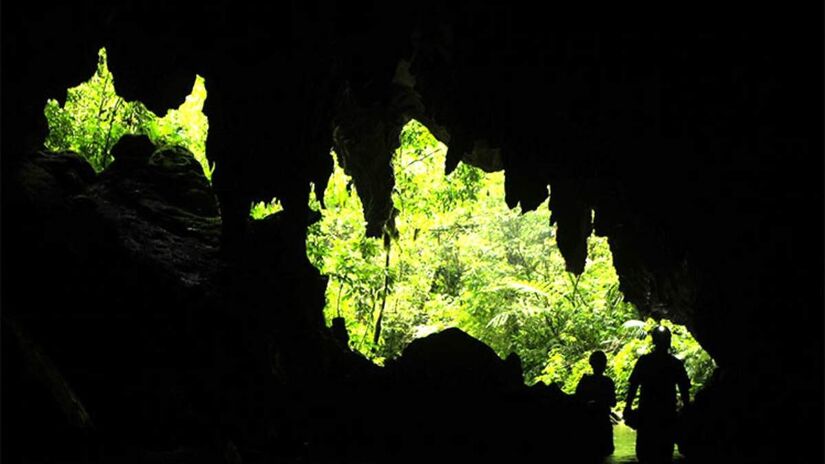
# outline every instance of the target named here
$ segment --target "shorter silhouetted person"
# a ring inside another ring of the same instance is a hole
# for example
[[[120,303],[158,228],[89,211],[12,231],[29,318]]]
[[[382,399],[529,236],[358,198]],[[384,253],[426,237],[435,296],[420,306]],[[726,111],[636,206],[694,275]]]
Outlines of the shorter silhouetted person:
[[[585,403],[597,426],[597,431],[594,440],[594,445],[602,456],[607,456],[613,453],[614,449],[612,424],[611,419],[611,408],[616,405],[615,388],[614,382],[604,374],[607,364],[607,357],[603,351],[595,351],[590,355],[589,362],[593,370],[593,374],[585,374],[578,383],[575,395]]]
[[[683,362],[670,354],[671,334],[667,328],[660,326],[655,328],[651,334],[654,345],[654,352],[640,356],[629,378],[629,387],[624,414],[628,417],[636,413],[637,419],[636,455],[640,463],[671,463],[676,436],[677,408],[676,387],[680,391],[683,405],[688,405],[690,383]],[[632,404],[640,387],[638,412],[632,410]]]

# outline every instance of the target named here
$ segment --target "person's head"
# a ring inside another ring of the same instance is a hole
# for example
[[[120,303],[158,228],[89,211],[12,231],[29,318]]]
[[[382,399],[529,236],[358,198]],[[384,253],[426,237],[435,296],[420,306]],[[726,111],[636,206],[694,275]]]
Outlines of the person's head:
[[[607,362],[607,358],[604,352],[600,350],[596,350],[591,354],[589,358],[589,362],[595,374],[603,374],[606,368]]]
[[[653,329],[651,333],[652,340],[656,350],[664,351],[668,351],[670,349],[671,341],[671,333],[668,328],[660,325]]]

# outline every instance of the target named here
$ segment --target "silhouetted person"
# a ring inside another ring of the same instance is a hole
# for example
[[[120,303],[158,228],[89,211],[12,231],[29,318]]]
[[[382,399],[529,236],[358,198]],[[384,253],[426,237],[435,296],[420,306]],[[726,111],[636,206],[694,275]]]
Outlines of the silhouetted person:
[[[676,386],[680,391],[683,405],[688,405],[690,383],[683,362],[670,354],[671,333],[667,328],[659,326],[651,333],[654,345],[653,352],[640,357],[629,378],[629,387],[625,410],[625,415],[629,417],[632,413],[632,405],[638,390],[641,386],[638,413],[636,447],[636,454],[640,463],[671,463],[674,448],[677,413]]]
[[[597,350],[590,355],[589,362],[593,370],[593,374],[585,374],[578,383],[575,396],[585,402],[597,425],[597,432],[594,438],[594,445],[602,456],[607,456],[613,453],[614,449],[612,423],[610,419],[611,408],[616,405],[615,388],[614,382],[608,377],[604,375],[607,363],[607,357],[603,351]]]

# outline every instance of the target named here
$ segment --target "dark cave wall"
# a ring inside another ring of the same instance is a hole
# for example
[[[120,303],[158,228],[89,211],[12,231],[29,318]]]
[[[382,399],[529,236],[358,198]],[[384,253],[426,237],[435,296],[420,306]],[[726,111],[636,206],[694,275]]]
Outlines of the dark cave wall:
[[[500,163],[506,170],[508,204],[534,209],[543,199],[546,185],[551,185],[553,219],[558,222],[560,246],[571,271],[582,270],[584,241],[591,229],[609,238],[624,295],[644,312],[685,323],[722,367],[710,404],[698,402],[697,415],[730,421],[740,434],[725,445],[703,437],[697,446],[737,453],[754,444],[767,443],[766,457],[782,447],[769,440],[775,423],[807,433],[814,443],[822,420],[822,248],[821,43],[815,11],[693,9],[673,12],[586,11],[584,6],[558,5],[542,12],[499,2],[416,3],[401,8],[380,2],[345,3],[321,1],[280,5],[205,3],[195,10],[162,2],[79,2],[48,7],[35,3],[3,8],[3,146],[4,248],[31,239],[14,224],[28,216],[12,207],[20,195],[11,174],[44,135],[42,104],[90,75],[99,45],[106,45],[120,94],[158,111],[174,105],[189,91],[194,73],[205,76],[209,93],[206,110],[210,118],[209,156],[218,166],[213,180],[222,215],[222,246],[236,256],[267,241],[248,237],[277,233],[282,250],[250,268],[305,267],[303,229],[311,219],[305,206],[311,180],[321,192],[331,169],[328,147],[355,144],[350,165],[389,158],[397,128],[412,116],[425,122],[441,139],[449,139],[448,171],[462,159],[478,159],[472,149],[480,141],[500,150]],[[286,291],[289,310],[302,313],[288,322],[306,329],[321,325],[320,299],[307,304],[299,295],[309,271],[284,274],[274,288]],[[250,230],[246,217],[250,202],[279,196],[288,211],[270,232]],[[389,214],[387,196],[393,181],[366,168],[356,181],[376,186],[373,202],[384,205],[369,216],[372,233],[378,234]],[[16,272],[25,256],[5,254],[4,275]],[[415,86],[395,73],[401,59],[408,61]],[[5,313],[27,311],[7,297]],[[693,25],[686,29],[670,24],[674,15]]]

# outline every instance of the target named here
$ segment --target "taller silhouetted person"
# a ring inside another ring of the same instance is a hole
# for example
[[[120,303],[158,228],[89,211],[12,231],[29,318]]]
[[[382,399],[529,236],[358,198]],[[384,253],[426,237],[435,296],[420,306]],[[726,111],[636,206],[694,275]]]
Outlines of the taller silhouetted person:
[[[671,334],[666,327],[658,326],[651,333],[654,346],[653,352],[640,357],[629,378],[629,386],[625,409],[625,416],[632,416],[632,405],[638,391],[641,386],[638,412],[636,450],[637,457],[640,463],[671,463],[673,454],[677,415],[676,386],[680,390],[683,405],[688,405],[690,383],[683,362],[670,354]]]

